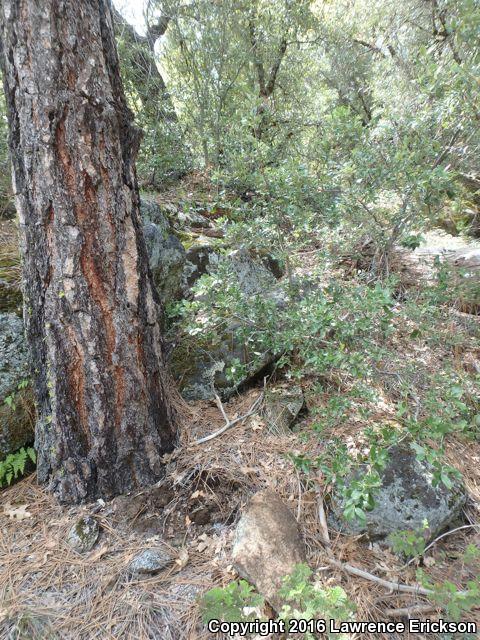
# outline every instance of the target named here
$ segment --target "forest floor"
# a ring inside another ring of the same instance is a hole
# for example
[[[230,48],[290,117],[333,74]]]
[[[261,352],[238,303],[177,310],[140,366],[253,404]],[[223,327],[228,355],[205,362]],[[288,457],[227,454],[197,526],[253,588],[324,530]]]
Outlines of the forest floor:
[[[455,343],[441,341],[419,347],[408,340],[408,330],[394,332],[390,348],[394,356],[393,375],[379,376],[375,383],[381,401],[364,418],[357,404],[341,422],[324,428],[321,440],[312,428],[317,408],[328,405],[328,394],[312,396],[308,378],[301,382],[307,401],[307,410],[289,435],[272,433],[257,414],[237,423],[222,435],[201,445],[195,441],[225,425],[222,415],[215,402],[193,402],[184,406],[184,424],[178,449],[167,458],[167,476],[154,487],[107,503],[102,502],[67,508],[59,505],[31,476],[2,491],[0,503],[0,637],[7,639],[83,640],[124,638],[174,640],[201,640],[211,637],[200,620],[199,596],[214,586],[224,586],[237,577],[230,558],[234,528],[247,499],[259,489],[270,488],[280,494],[296,517],[306,545],[308,562],[328,586],[340,584],[357,607],[357,620],[384,620],[389,610],[428,602],[421,596],[393,593],[380,585],[329,567],[318,514],[319,498],[329,493],[320,476],[313,485],[293,464],[288,454],[318,456],[331,436],[341,439],[352,452],[364,447],[363,429],[377,422],[396,424],[395,386],[409,364],[433,371],[441,369],[446,358],[462,369],[480,361],[478,341],[480,317],[451,310],[441,321],[438,331],[457,336]],[[408,565],[390,550],[359,536],[349,536],[330,531],[334,557],[390,581],[416,585],[416,563]],[[469,543],[480,547],[480,530],[472,526],[446,536],[433,545],[421,563],[432,582],[449,580],[460,589],[480,572],[480,562],[466,563],[464,552]],[[459,433],[449,433],[445,439],[447,460],[461,472],[469,495],[460,525],[480,522],[480,442]],[[129,563],[141,550],[164,546],[175,557],[175,562],[157,575],[139,579],[129,574]],[[66,542],[67,532],[82,515],[94,515],[102,530],[96,546],[88,554],[78,555]],[[222,405],[230,420],[245,414],[262,392],[261,382]],[[429,245],[438,248],[442,238],[457,242],[436,231]],[[462,618],[480,623],[480,610],[473,610]],[[313,254],[308,251],[300,262],[307,268]],[[395,638],[375,633],[372,638]],[[440,609],[428,616],[441,616]],[[402,271],[411,273],[411,264]],[[279,378],[276,385],[287,384]]]

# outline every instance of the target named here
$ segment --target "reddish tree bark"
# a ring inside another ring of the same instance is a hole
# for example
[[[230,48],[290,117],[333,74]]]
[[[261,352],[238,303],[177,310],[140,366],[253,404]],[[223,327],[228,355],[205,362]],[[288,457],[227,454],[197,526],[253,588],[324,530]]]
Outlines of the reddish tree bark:
[[[109,0],[1,0],[0,28],[1,54],[10,129],[10,144],[23,259],[25,319],[27,336],[31,348],[38,415],[36,434],[39,481],[46,482],[62,502],[77,502],[102,496],[107,498],[157,481],[164,473],[162,455],[174,448],[175,420],[163,355],[159,321],[159,301],[151,280],[139,218],[139,198],[134,164],[140,138],[126,104],[121,84]]]

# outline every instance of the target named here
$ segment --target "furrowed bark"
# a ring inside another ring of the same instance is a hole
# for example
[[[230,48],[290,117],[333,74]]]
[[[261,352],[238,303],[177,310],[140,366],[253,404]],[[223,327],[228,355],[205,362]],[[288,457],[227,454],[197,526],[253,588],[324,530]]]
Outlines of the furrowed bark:
[[[174,448],[175,417],[171,402],[159,327],[160,303],[152,283],[139,217],[139,200],[135,168],[140,133],[134,128],[121,85],[109,0],[0,0],[1,56],[10,129],[10,145],[23,260],[26,335],[31,346],[38,415],[36,438],[39,482],[46,482],[62,502],[78,502],[102,496],[107,498],[156,481],[164,474],[161,456]]]

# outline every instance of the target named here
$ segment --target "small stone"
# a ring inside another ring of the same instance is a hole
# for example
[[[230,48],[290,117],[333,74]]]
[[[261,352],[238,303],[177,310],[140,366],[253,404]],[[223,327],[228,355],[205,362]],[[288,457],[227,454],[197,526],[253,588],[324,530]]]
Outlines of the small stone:
[[[240,575],[254,585],[275,610],[279,611],[284,603],[278,595],[284,577],[292,573],[296,565],[306,561],[305,547],[299,532],[296,520],[291,512],[276,493],[266,490],[254,495],[237,525],[232,553],[234,565]]]
[[[85,553],[91,550],[97,541],[99,534],[99,526],[97,521],[90,516],[84,516],[71,528],[67,536],[67,542],[73,550],[74,550],[78,553]]]
[[[129,566],[129,572],[132,576],[147,575],[152,575],[164,569],[175,561],[174,559],[166,549],[162,548],[157,548],[153,549],[147,549],[136,556],[131,562]]]

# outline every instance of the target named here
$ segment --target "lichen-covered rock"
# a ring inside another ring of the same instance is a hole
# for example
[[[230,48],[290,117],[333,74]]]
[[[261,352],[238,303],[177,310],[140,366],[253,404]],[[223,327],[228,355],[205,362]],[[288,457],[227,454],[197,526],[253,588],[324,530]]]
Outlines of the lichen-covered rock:
[[[366,522],[363,524],[357,521],[350,522],[345,520],[342,514],[343,508],[342,499],[334,496],[333,503],[332,525],[352,534],[367,533],[371,539],[382,539],[395,532],[407,530],[422,531],[427,542],[435,537],[458,517],[466,499],[465,489],[459,480],[454,480],[452,488],[447,488],[443,483],[433,486],[432,482],[433,478],[431,465],[425,461],[419,461],[410,445],[405,443],[391,448],[389,460],[381,475],[382,485],[374,497],[375,503],[373,510],[366,512]],[[428,521],[428,529],[424,529],[424,521]]]
[[[288,433],[299,414],[304,404],[304,397],[301,387],[297,386],[293,386],[289,388],[280,387],[270,389],[265,393],[264,412],[264,416],[268,429],[275,433]]]
[[[19,389],[19,385],[29,377],[28,351],[24,335],[23,320],[13,313],[0,313],[0,460],[25,445],[33,442],[34,437],[33,410],[31,395],[31,391]],[[6,402],[6,398],[11,398],[11,401]]]
[[[262,369],[274,361],[274,356],[268,352],[261,357],[253,360],[250,353],[244,344],[239,340],[237,331],[238,325],[233,323],[226,329],[214,341],[205,342],[200,339],[194,343],[190,340],[186,340],[178,345],[174,350],[170,364],[171,371],[178,382],[181,394],[186,400],[205,400],[214,398],[213,387],[217,390],[224,399],[228,398],[241,386],[260,373]],[[237,383],[233,384],[226,374],[227,369],[238,362],[242,368],[241,375],[237,375]]]
[[[194,244],[186,251],[186,262],[184,272],[184,279],[187,287],[192,287],[197,280],[204,274],[206,273],[210,263],[210,256],[217,250],[213,244],[203,243],[201,244]]]
[[[173,212],[169,207],[163,208],[154,201],[150,199],[142,197],[140,200],[140,214],[144,223],[152,223],[158,226],[164,233],[171,233],[172,229],[168,214]]]
[[[279,611],[284,603],[278,595],[284,577],[292,573],[296,565],[306,561],[305,548],[294,516],[278,495],[267,489],[254,495],[237,525],[232,553],[233,563],[240,575],[254,585],[275,610]]]
[[[170,553],[163,547],[147,549],[137,555],[131,562],[128,569],[131,576],[149,575],[154,574],[162,570],[174,562],[174,559]]]
[[[273,286],[276,280],[283,276],[283,271],[278,261],[269,255],[242,248],[230,251],[226,254],[221,252],[221,246],[218,242],[204,237],[202,242],[193,243],[187,250],[185,270],[184,277],[187,287],[191,288],[200,277],[206,273],[214,273],[225,264],[234,270],[241,290],[247,294],[254,293]]]
[[[208,271],[212,274],[216,270],[222,267],[223,263],[227,262],[229,267],[235,274],[238,285],[243,294],[250,295],[257,293],[266,292],[276,284],[276,279],[273,273],[259,260],[254,260],[246,249],[241,248],[224,255],[214,253],[210,255]]]
[[[99,536],[99,526],[97,520],[89,516],[84,516],[75,523],[70,530],[67,536],[67,542],[72,549],[79,553],[85,553],[91,550],[95,544]]]
[[[183,274],[186,258],[186,252],[181,242],[173,232],[173,228],[167,215],[157,203],[142,197],[140,204],[140,209],[143,222],[143,229],[150,266],[156,288],[164,305],[183,296]]]

